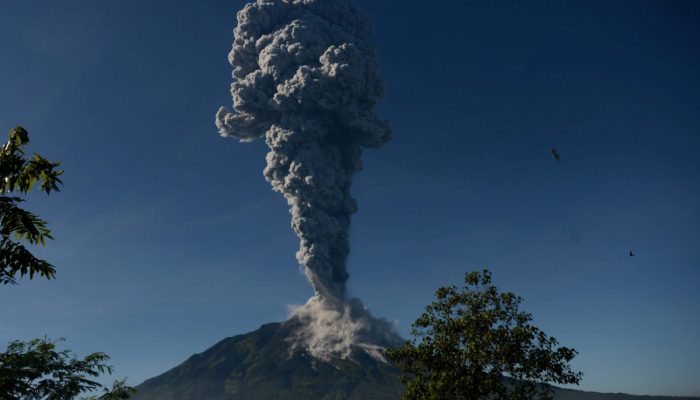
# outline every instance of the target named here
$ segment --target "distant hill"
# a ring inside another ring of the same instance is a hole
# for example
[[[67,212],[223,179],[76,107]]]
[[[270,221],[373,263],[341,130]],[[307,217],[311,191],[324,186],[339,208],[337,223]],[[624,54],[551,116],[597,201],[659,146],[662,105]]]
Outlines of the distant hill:
[[[621,393],[604,393],[575,390],[558,388],[554,388],[555,398],[557,400],[700,400],[700,397],[684,397],[668,396],[646,395],[633,395]]]
[[[194,355],[178,366],[139,385],[134,400],[345,400],[399,400],[402,392],[397,370],[358,349],[353,354],[354,361],[335,359],[326,362],[311,357],[301,349],[292,351],[287,339],[299,323],[292,319],[282,323],[267,324],[253,332],[224,339],[202,353]],[[639,396],[590,392],[555,388],[555,399],[560,400],[700,400],[696,397]]]

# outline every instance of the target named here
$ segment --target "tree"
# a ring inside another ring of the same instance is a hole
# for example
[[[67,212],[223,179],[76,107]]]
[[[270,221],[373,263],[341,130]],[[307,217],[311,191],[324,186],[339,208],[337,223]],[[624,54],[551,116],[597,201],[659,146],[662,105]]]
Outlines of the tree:
[[[28,275],[30,280],[36,275],[50,279],[55,276],[55,267],[46,261],[36,257],[19,242],[25,241],[33,245],[45,245],[46,239],[53,239],[46,222],[36,215],[17,206],[24,200],[15,194],[26,195],[39,183],[40,190],[48,194],[59,189],[61,170],[56,169],[61,163],[50,161],[36,153],[30,159],[25,156],[24,147],[30,142],[26,129],[18,126],[9,132],[9,139],[0,150],[0,284],[17,284],[17,277]],[[90,397],[85,400],[114,400],[127,399],[134,389],[126,385],[125,381],[116,381],[111,389],[93,380],[101,374],[112,372],[112,367],[104,363],[110,359],[105,353],[93,353],[80,360],[68,350],[56,352],[56,344],[46,339],[36,339],[28,342],[15,341],[10,343],[5,353],[0,353],[0,400],[71,400],[84,393],[89,393],[102,388],[103,395]]]
[[[53,239],[46,222],[34,214],[19,207],[18,204],[25,200],[9,194],[26,194],[32,190],[37,182],[41,182],[39,188],[46,193],[59,190],[58,185],[62,183],[59,177],[64,171],[55,169],[61,164],[50,161],[38,154],[30,158],[25,157],[24,148],[29,142],[28,132],[23,127],[16,127],[9,132],[9,139],[0,150],[0,220],[0,284],[15,284],[17,275],[22,277],[28,274],[31,280],[36,274],[51,280],[55,274],[55,267],[46,261],[36,257],[18,241],[23,240],[33,245],[38,244],[45,245],[46,239]]]
[[[407,386],[403,396],[404,400],[499,399],[552,399],[551,387],[546,383],[569,384],[579,384],[582,374],[574,372],[568,364],[577,354],[576,350],[566,347],[559,347],[556,339],[548,336],[538,328],[530,324],[533,315],[519,310],[522,298],[510,292],[501,293],[491,283],[491,273],[487,271],[466,273],[464,288],[459,289],[455,286],[439,288],[436,292],[436,300],[427,306],[425,311],[412,325],[413,340],[396,349],[387,350],[386,355],[401,370],[401,379]]]
[[[124,381],[116,381],[111,389],[104,388],[102,384],[94,381],[100,374],[112,372],[112,366],[105,364],[110,358],[104,353],[92,353],[81,360],[74,356],[69,350],[57,351],[55,342],[44,339],[37,339],[27,342],[14,341],[10,343],[5,353],[0,353],[0,400],[20,399],[25,400],[68,400],[77,398],[81,394],[92,392],[103,387],[104,393],[100,396],[92,396],[85,400],[110,400],[127,399],[134,389],[126,386]]]

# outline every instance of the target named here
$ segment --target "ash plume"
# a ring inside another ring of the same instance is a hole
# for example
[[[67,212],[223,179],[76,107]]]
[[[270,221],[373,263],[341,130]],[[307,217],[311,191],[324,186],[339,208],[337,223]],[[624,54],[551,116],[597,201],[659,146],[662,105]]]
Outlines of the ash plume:
[[[228,59],[234,68],[231,89],[233,100],[233,113],[222,107],[215,116],[220,135],[248,141],[264,136],[270,149],[264,174],[275,190],[283,194],[289,203],[293,229],[300,239],[300,247],[296,255],[318,298],[330,304],[344,304],[348,275],[346,264],[349,247],[350,216],[357,211],[356,203],[349,193],[353,174],[361,169],[360,153],[363,147],[376,148],[390,140],[390,130],[387,122],[379,120],[374,114],[374,106],[383,96],[383,86],[379,77],[374,48],[369,41],[371,31],[368,19],[356,8],[338,0],[259,0],[246,5],[237,15],[238,24],[234,31],[234,43]]]
[[[374,318],[358,299],[352,299],[342,304],[335,304],[324,301],[318,297],[312,297],[305,305],[289,307],[292,314],[291,322],[299,322],[300,326],[289,339],[292,343],[291,350],[302,347],[315,357],[327,361],[333,357],[346,358],[352,358],[354,350],[361,350],[379,361],[386,361],[383,354],[384,349],[400,345],[402,341],[394,329],[392,323],[384,319]]]

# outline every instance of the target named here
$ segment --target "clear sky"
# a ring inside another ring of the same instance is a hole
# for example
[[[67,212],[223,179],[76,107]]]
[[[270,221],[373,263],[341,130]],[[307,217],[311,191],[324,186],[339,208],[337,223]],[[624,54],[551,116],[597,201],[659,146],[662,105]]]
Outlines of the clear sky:
[[[349,289],[377,315],[394,320],[404,336],[438,286],[461,283],[465,271],[490,268],[499,287],[521,294],[538,327],[581,352],[573,365],[584,372],[583,390],[700,396],[700,131],[700,3],[671,1],[594,1],[560,2],[357,0],[371,18],[387,94],[377,112],[392,123],[395,139],[382,149],[367,151],[352,189],[361,209],[353,218]],[[23,280],[19,286],[0,287],[0,342],[38,337],[67,338],[67,346],[82,355],[94,350],[110,353],[118,377],[128,376],[133,384],[160,373],[227,336],[249,332],[264,323],[286,319],[287,305],[303,303],[312,293],[293,257],[299,243],[291,230],[286,203],[262,177],[266,147],[262,141],[244,144],[217,136],[213,117],[220,105],[230,106],[228,53],[240,1],[188,1],[0,0],[0,130],[3,134],[19,123],[29,129],[33,150],[63,162],[65,188],[58,194],[33,196],[26,206],[50,221],[56,240],[37,251],[59,268],[56,281]],[[548,152],[555,145],[562,160],[557,164]]]

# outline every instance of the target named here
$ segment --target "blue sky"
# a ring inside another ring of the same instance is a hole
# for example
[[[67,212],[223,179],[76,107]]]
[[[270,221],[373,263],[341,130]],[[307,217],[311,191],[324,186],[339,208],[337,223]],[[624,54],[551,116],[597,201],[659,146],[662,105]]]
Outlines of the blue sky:
[[[466,271],[489,267],[499,287],[521,294],[538,327],[581,352],[573,364],[585,373],[582,389],[647,394],[700,395],[700,242],[700,32],[698,3],[673,1],[488,2],[357,0],[372,20],[387,95],[377,112],[392,123],[395,139],[384,148],[363,153],[365,169],[357,175],[352,189],[361,209],[353,218],[349,289],[376,314],[396,321],[404,336],[438,286],[460,283]],[[248,332],[264,323],[286,319],[287,305],[303,303],[312,293],[293,259],[298,243],[289,226],[287,205],[262,177],[266,147],[262,141],[245,144],[218,137],[213,122],[217,107],[229,104],[230,67],[226,59],[240,1],[111,1],[70,0],[55,2],[0,0],[0,132],[20,124],[29,129],[33,150],[63,162],[65,188],[58,194],[33,196],[26,205],[50,221],[56,240],[36,251],[58,266],[56,281],[23,280],[19,286],[0,287],[0,342],[44,336],[67,339],[66,345],[80,354],[102,350],[112,356],[117,377],[128,376],[133,384],[160,373],[227,336]],[[555,145],[563,160],[557,165],[548,153]]]

